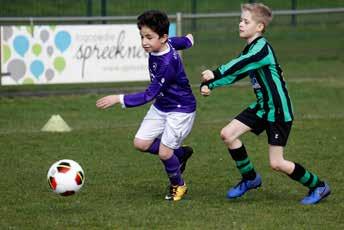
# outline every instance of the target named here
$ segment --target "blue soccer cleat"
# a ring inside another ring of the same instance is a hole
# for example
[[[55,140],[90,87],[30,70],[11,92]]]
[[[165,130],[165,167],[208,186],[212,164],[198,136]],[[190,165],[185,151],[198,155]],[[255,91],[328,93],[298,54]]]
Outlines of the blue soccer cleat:
[[[324,182],[324,186],[319,186],[309,191],[308,195],[301,200],[301,204],[306,205],[315,204],[319,202],[330,194],[331,192],[330,188],[328,184]]]
[[[236,198],[241,196],[245,194],[248,190],[253,189],[260,187],[262,182],[261,178],[262,177],[258,174],[257,173],[255,179],[251,180],[242,180],[235,186],[230,189],[227,193],[227,198],[230,199]]]

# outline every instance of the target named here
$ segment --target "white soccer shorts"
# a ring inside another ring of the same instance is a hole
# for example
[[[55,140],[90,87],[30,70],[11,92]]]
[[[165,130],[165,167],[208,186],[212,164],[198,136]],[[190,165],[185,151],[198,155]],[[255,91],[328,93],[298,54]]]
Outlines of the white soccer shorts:
[[[134,137],[144,140],[153,140],[156,138],[161,138],[161,143],[168,147],[172,149],[176,149],[180,147],[183,141],[191,131],[194,121],[197,112],[190,113],[172,112],[163,112],[159,110],[152,104],[149,110],[143,120],[141,124],[139,129]]]

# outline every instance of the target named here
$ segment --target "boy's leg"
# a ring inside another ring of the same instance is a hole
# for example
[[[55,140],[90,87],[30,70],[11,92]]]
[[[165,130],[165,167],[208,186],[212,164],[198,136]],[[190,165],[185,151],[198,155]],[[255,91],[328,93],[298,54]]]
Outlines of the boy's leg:
[[[152,142],[150,146],[143,152],[148,152],[154,155],[158,155],[159,153],[159,151],[161,140],[160,138],[155,138]],[[186,151],[184,147],[185,146],[182,146],[178,148],[173,150],[175,155],[179,158],[178,159],[182,158]]]
[[[167,174],[170,181],[170,194],[169,194],[164,198],[166,199],[176,201],[181,200],[186,193],[187,192],[187,188],[183,179],[181,175],[180,168],[180,164],[178,159],[173,153],[173,149],[172,149],[168,147],[161,143],[159,151],[159,156],[161,160],[165,167],[165,170]]]
[[[135,136],[134,143],[134,147],[138,150],[142,152],[149,152],[152,154],[157,155],[159,150],[160,141],[156,142],[156,139],[152,140],[146,140],[136,137]]]
[[[159,153],[159,156],[164,165],[170,181],[172,194],[172,200],[180,200],[186,193],[187,189],[183,180],[181,177],[180,168],[180,163],[177,157],[173,154],[173,149],[178,149],[182,141],[191,129],[195,115],[195,113],[188,114],[176,113],[176,115],[163,112],[157,109],[152,105],[147,113],[140,126],[140,127],[135,136],[134,145],[139,151],[147,151],[153,154]],[[182,126],[182,130],[178,128]],[[161,142],[159,138],[161,135]]]
[[[196,112],[190,113],[180,113],[176,112],[174,113],[170,113],[166,120],[166,126],[163,134],[162,135],[162,143],[174,149],[174,153],[179,160],[181,173],[183,173],[185,169],[188,160],[194,152],[190,146],[181,146],[184,140],[189,134],[191,132],[194,121],[195,120]]]
[[[181,150],[180,147],[183,141],[190,132],[195,118],[195,112],[191,113],[179,113],[169,113],[166,119],[166,123],[164,131],[161,138],[161,143],[159,153],[160,159],[167,159],[162,154],[166,152],[168,156],[173,154],[179,165],[178,169],[180,174],[183,167],[184,169],[187,158],[190,157],[193,151],[190,147],[184,147],[183,146]],[[179,200],[186,194],[187,189],[184,182],[182,186],[180,182],[178,188],[170,179],[170,193],[165,197],[166,199]],[[184,157],[187,152],[189,156],[187,157]],[[181,154],[183,155],[179,155],[180,159],[176,155]],[[186,152],[191,149],[192,151]]]
[[[150,153],[156,155],[159,153],[159,147],[161,142],[161,138],[167,138],[167,141],[171,141],[171,139],[176,139],[171,142],[174,147],[174,154],[178,157],[181,167],[181,172],[183,173],[185,169],[187,160],[190,158],[193,153],[193,149],[188,146],[179,146],[182,142],[190,132],[192,128],[194,121],[195,117],[195,113],[163,113],[157,110],[153,107],[151,107],[141,125],[136,135],[134,142],[134,146],[141,151]],[[141,139],[152,139],[147,141]]]
[[[235,162],[236,166],[239,171],[241,175],[244,180],[252,180],[256,177],[256,173],[254,169],[253,165],[250,160],[248,156],[244,145],[242,144],[243,145],[239,148],[235,149],[228,149],[229,152],[232,158]]]
[[[160,139],[157,138],[164,132],[166,121],[166,114],[158,110],[152,105],[148,111],[141,124],[135,136],[134,143],[134,147],[139,150],[143,152],[149,152],[156,155],[159,153]]]
[[[259,187],[261,184],[261,179],[259,175],[255,171],[253,165],[249,159],[245,148],[242,142],[238,138],[243,134],[251,130],[247,125],[235,119],[230,122],[227,126],[222,129],[221,133],[221,137],[228,148],[228,150],[232,158],[235,162],[238,169],[243,179],[235,186],[228,191],[227,196],[230,199],[242,196],[246,192],[251,189]]]
[[[182,146],[177,149],[174,150],[174,154],[178,157],[180,164],[180,168],[182,174],[185,170],[186,166],[186,164],[188,160],[192,155],[194,151],[192,147],[188,146]]]
[[[183,173],[185,169],[187,161],[191,156],[193,154],[193,150],[191,147],[187,146],[182,146],[174,150],[174,154],[178,159],[180,163],[180,167],[181,173]],[[159,148],[161,141],[159,138],[157,138],[153,141],[145,142],[144,146],[150,146],[145,148],[144,152],[148,152],[154,155],[158,155],[159,151]],[[138,143],[137,138],[136,138],[134,142],[137,143]]]
[[[307,170],[299,164],[291,161],[285,160],[283,156],[283,146],[277,146],[269,145],[269,151],[270,165],[274,170],[283,172],[291,178],[296,181],[309,188],[309,194],[300,202],[303,204],[313,204],[317,203],[323,199],[331,193],[329,186],[325,182],[321,181],[317,175]]]

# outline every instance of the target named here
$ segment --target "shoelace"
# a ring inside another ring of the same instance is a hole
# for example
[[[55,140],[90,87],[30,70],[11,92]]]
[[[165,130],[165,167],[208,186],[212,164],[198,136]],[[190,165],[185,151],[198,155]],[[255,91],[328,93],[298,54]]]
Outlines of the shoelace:
[[[171,196],[175,196],[175,195],[177,191],[177,187],[179,186],[176,186],[170,185],[169,190],[170,190],[170,194]]]

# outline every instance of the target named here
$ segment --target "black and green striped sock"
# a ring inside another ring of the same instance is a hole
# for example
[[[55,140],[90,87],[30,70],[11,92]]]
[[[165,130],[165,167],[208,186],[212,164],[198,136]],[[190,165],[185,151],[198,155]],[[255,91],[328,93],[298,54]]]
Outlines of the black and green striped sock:
[[[310,189],[314,189],[316,187],[325,185],[324,184],[324,182],[319,179],[317,175],[307,170],[302,166],[299,164],[294,162],[295,166],[294,170],[293,171],[289,176],[292,179],[297,181]]]
[[[243,178],[243,179],[252,180],[256,177],[256,173],[254,169],[253,165],[249,159],[245,148],[243,144],[240,148],[234,149],[228,149],[229,152],[232,158],[235,162],[238,169]]]

